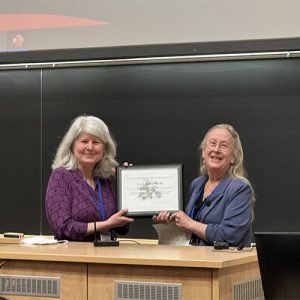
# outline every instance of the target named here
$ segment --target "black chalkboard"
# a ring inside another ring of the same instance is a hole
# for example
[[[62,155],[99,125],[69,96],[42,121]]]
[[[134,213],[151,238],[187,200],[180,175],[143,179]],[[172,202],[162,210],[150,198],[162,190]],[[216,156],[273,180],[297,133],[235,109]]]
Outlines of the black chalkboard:
[[[0,158],[1,173],[0,178],[1,185],[0,192],[0,200],[1,204],[0,215],[0,232],[11,231],[22,231],[28,233],[39,233],[40,229],[42,207],[41,198],[42,193],[41,180],[41,103],[40,76],[40,71],[36,70],[32,71],[10,71],[0,72]]]
[[[255,221],[254,226],[257,231],[285,231],[294,230],[300,226],[297,216],[300,206],[297,195],[298,172],[300,147],[299,135],[300,129],[300,87],[298,83],[300,72],[300,60],[295,58],[278,59],[211,62],[171,63],[50,69],[30,71],[12,71],[0,74],[1,99],[6,96],[6,102],[14,101],[19,109],[19,114],[14,121],[15,113],[12,109],[1,104],[1,128],[2,136],[9,128],[6,122],[14,122],[9,137],[20,160],[11,159],[10,154],[3,146],[8,144],[5,140],[0,148],[1,158],[6,171],[15,170],[14,181],[2,172],[1,178],[2,186],[1,231],[13,229],[30,233],[50,233],[44,213],[44,196],[52,160],[59,142],[73,118],[83,113],[96,115],[104,120],[110,128],[118,144],[118,162],[129,161],[135,164],[157,164],[182,163],[184,167],[184,202],[188,202],[188,190],[190,181],[198,175],[199,161],[198,146],[206,130],[216,123],[232,123],[239,132],[244,148],[245,162],[249,177],[256,192]],[[138,219],[131,227],[129,237],[157,237],[151,225],[151,219]],[[3,83],[10,77],[15,78],[14,87],[18,92],[11,93]],[[28,127],[28,139],[19,132]],[[22,217],[16,211],[16,203],[24,205],[18,207],[22,212]],[[34,94],[26,97],[27,102],[22,95]],[[24,80],[33,82],[24,84]],[[27,117],[29,110],[32,117]],[[15,220],[20,220],[17,226]]]

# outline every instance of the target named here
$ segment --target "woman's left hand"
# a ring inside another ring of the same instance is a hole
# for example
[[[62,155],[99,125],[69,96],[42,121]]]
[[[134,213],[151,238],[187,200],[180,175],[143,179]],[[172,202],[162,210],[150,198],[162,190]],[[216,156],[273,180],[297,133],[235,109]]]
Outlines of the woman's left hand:
[[[112,215],[107,221],[110,229],[113,228],[121,227],[127,225],[128,223],[132,223],[134,220],[135,219],[126,217],[126,215],[128,211],[128,209],[121,209],[121,210]]]
[[[126,162],[125,162],[122,164],[124,165],[122,166],[127,168],[133,166],[133,164]],[[117,168],[115,167],[113,168],[112,169],[112,175],[115,176],[117,172]]]
[[[178,212],[172,214],[170,218],[171,219],[175,221],[176,226],[181,227],[179,228],[184,228],[188,230],[190,229],[191,223],[194,221],[191,218],[182,211],[178,211]]]

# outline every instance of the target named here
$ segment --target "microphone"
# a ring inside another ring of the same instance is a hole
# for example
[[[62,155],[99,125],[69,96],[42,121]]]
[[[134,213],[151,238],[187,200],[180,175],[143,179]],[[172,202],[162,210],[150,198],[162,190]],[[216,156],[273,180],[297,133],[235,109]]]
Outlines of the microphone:
[[[95,247],[112,246],[119,246],[119,241],[114,240],[102,241],[101,242],[101,238],[99,239],[98,240],[96,226],[96,222],[94,222],[94,245]]]
[[[241,250],[246,246],[244,244],[240,244],[237,246],[237,250]]]
[[[209,207],[210,206],[212,201],[207,199],[206,197],[205,201],[205,205]]]

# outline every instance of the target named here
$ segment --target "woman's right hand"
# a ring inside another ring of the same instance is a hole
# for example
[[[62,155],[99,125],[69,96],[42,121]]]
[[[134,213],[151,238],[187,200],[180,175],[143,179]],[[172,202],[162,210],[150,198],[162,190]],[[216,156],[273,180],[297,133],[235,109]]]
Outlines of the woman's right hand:
[[[168,224],[172,222],[173,222],[172,214],[167,211],[163,211],[161,212],[156,216],[155,214],[152,219],[154,223],[159,223]]]
[[[127,167],[131,167],[134,165],[132,163],[128,163],[127,161],[123,163],[123,167],[129,168]]]

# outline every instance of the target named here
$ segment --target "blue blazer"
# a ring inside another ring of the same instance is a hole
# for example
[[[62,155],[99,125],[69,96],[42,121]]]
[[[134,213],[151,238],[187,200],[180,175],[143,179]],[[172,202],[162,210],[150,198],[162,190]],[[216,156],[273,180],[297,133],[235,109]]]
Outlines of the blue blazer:
[[[226,241],[232,246],[244,245],[250,243],[253,237],[252,228],[252,214],[253,206],[252,201],[253,191],[248,181],[236,178],[224,178],[218,185],[211,194],[207,197],[206,202],[201,208],[195,219],[208,225],[206,231],[206,241],[202,240],[198,237],[196,244],[199,245],[213,245],[213,241]],[[206,182],[208,178],[205,176],[200,176],[193,180],[190,187],[190,199],[186,208],[186,213],[191,216],[195,204],[202,193]]]

